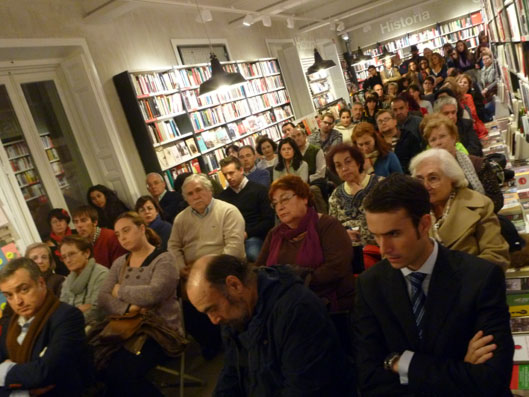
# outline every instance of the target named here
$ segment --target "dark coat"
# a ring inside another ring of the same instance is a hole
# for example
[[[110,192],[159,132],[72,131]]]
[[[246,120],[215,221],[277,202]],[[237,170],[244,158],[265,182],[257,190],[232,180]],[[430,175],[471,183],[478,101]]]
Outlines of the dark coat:
[[[180,193],[175,191],[167,191],[159,203],[163,211],[162,218],[168,222],[172,224],[177,214],[188,206]]]
[[[479,140],[478,136],[473,127],[473,120],[469,119],[458,118],[457,124],[459,137],[460,141],[471,155],[482,157],[483,156],[482,147],[481,141]]]
[[[214,396],[238,397],[255,396],[263,397],[290,396],[308,397],[333,396],[355,396],[352,367],[346,358],[331,320],[321,300],[302,284],[300,279],[296,277],[284,266],[258,269],[258,299],[253,316],[244,332],[237,334],[235,330],[227,326],[223,326],[223,335],[226,349],[224,365],[215,390]]]
[[[53,389],[44,395],[49,396],[80,396],[88,385],[94,383],[94,371],[91,354],[86,341],[84,327],[84,317],[80,310],[62,302],[59,307],[51,316],[36,340],[31,355],[31,361],[13,366],[6,375],[5,385],[18,385],[17,389],[26,390],[44,387],[50,385],[56,385]],[[6,345],[7,328],[5,324],[0,337],[0,361],[10,358],[8,357]],[[7,396],[16,388],[2,387],[0,391],[0,396]]]
[[[419,337],[405,281],[401,271],[393,268],[387,260],[383,260],[362,274],[358,279],[354,325],[355,331],[356,364],[358,369],[359,385],[363,396],[512,396],[509,387],[512,369],[514,347],[509,322],[510,317],[506,301],[506,291],[503,271],[499,266],[467,254],[439,246],[439,252],[432,275],[426,302],[422,341]],[[497,347],[492,358],[484,364],[474,365],[463,362],[469,341],[481,329],[485,335],[493,335]],[[383,360],[392,352],[401,353],[406,350],[414,352],[409,368],[407,386],[399,384],[399,375],[383,369]]]
[[[167,249],[167,245],[172,229],[172,224],[164,220],[158,215],[148,226],[155,231],[163,242],[160,247],[163,251]]]
[[[421,152],[421,140],[410,130],[400,130],[401,135],[395,147],[394,152],[397,156],[404,172],[404,173],[409,174],[409,165],[412,158],[416,155]]]

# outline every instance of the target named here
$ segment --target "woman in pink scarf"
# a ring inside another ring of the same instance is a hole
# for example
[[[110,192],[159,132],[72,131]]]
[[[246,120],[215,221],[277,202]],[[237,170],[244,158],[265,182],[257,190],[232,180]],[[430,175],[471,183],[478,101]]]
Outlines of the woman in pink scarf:
[[[331,311],[352,309],[353,301],[354,277],[352,270],[352,250],[349,237],[344,227],[336,218],[323,214],[318,214],[314,208],[312,195],[309,185],[302,181],[298,176],[288,175],[273,182],[269,191],[269,197],[272,205],[281,223],[268,233],[256,263],[259,266],[271,266],[281,264],[290,264],[310,288],[329,305]]]

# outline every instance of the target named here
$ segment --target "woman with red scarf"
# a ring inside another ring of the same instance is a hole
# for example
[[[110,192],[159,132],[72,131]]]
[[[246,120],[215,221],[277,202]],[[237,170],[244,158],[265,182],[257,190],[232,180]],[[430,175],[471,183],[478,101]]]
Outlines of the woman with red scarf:
[[[55,273],[66,276],[69,274],[69,271],[61,259],[61,256],[59,248],[61,242],[64,237],[76,232],[69,229],[69,224],[71,220],[70,216],[66,210],[59,208],[55,208],[49,212],[47,220],[51,230],[49,238],[46,242],[50,247],[56,264]]]
[[[272,183],[269,192],[270,201],[281,223],[268,233],[256,263],[259,266],[271,266],[281,264],[290,264],[312,290],[327,303],[331,311],[347,310],[352,308],[353,302],[354,278],[351,266],[352,260],[352,248],[350,239],[344,227],[336,218],[323,214],[318,214],[314,208],[313,199],[309,186],[297,176],[287,175]]]

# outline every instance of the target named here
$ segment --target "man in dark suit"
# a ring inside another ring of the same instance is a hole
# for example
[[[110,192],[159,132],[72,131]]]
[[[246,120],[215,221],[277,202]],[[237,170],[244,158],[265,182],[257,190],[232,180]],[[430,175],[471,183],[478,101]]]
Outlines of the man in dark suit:
[[[0,342],[0,396],[16,395],[81,396],[94,381],[94,371],[91,357],[85,337],[83,315],[78,309],[59,301],[52,292],[48,290],[37,265],[31,259],[19,258],[11,261],[0,270],[0,288],[13,312],[9,320],[3,319]]]
[[[162,218],[172,224],[177,214],[184,209],[185,209],[187,205],[180,193],[175,191],[168,191],[166,188],[166,184],[162,176],[157,173],[149,173],[146,179],[147,189],[152,196],[157,199],[163,211]]]
[[[501,267],[464,253],[447,249],[428,237],[432,225],[428,192],[422,184],[408,176],[393,174],[378,184],[364,200],[367,224],[377,241],[384,259],[358,278],[355,314],[355,354],[360,388],[364,396],[511,396],[509,387],[514,349],[510,328],[504,277]]]

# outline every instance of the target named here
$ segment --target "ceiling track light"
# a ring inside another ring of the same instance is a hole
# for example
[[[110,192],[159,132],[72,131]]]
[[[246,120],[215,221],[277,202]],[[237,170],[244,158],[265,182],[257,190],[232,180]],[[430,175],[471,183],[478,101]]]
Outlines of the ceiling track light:
[[[314,64],[309,67],[307,71],[308,74],[312,74],[322,70],[328,69],[337,65],[336,64],[333,60],[323,60],[317,49],[315,47],[314,52],[314,60],[315,60]]]
[[[263,26],[267,27],[271,27],[272,26],[271,17],[268,15],[264,15],[262,18],[262,20]]]
[[[287,28],[290,29],[294,29],[295,27],[295,25],[293,17],[287,17]]]
[[[340,32],[344,30],[345,28],[344,22],[339,22],[339,24],[338,24],[336,29],[337,29],[338,32]]]
[[[204,22],[210,22],[213,20],[213,16],[212,15],[211,10],[207,9],[203,9],[202,11],[201,9],[201,17]]]
[[[254,23],[254,19],[252,15],[248,14],[244,17],[243,21],[243,25],[246,26],[250,26]]]

